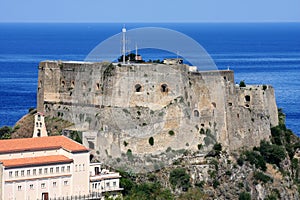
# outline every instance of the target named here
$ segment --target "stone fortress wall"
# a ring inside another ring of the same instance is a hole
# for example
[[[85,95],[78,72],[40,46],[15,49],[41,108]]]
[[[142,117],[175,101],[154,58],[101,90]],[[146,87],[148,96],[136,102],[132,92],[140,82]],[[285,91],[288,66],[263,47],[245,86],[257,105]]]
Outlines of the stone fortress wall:
[[[116,158],[129,152],[135,155],[158,154],[169,149],[177,150],[186,149],[193,151],[209,151],[214,143],[221,142],[225,149],[234,150],[244,146],[252,147],[259,144],[260,140],[270,138],[270,127],[278,124],[276,103],[274,93],[274,89],[270,86],[253,85],[242,88],[235,84],[233,71],[229,70],[219,71],[207,71],[203,72],[190,70],[189,66],[182,64],[171,65],[161,64],[130,64],[77,62],[45,61],[39,64],[38,91],[38,111],[50,116],[60,117],[74,123],[76,129],[84,132],[86,136],[85,141],[98,155],[105,155],[110,158]]]

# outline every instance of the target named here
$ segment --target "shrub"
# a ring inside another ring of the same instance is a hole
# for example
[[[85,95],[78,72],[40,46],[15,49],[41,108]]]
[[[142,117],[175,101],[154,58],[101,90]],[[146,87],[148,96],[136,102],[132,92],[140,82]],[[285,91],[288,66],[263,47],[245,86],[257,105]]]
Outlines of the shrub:
[[[28,113],[30,113],[36,109],[34,107],[30,107],[28,110]]]
[[[214,179],[213,182],[213,187],[216,189],[220,184],[220,182],[216,179]]]
[[[189,188],[187,192],[186,193],[182,193],[178,198],[178,200],[193,200],[206,199],[206,196],[204,192],[203,192],[198,188]]]
[[[285,159],[286,155],[285,153],[285,149],[281,146],[273,144],[271,144],[268,142],[264,140],[262,140],[260,144],[260,152],[261,154],[264,158],[266,162],[273,164],[276,164],[279,168],[280,166],[280,162]]]
[[[239,160],[238,158],[237,162],[241,167],[243,164],[244,160],[250,162],[250,164],[254,165],[258,168],[264,171],[266,171],[267,167],[266,168],[266,163],[263,156],[258,152],[254,151],[246,151],[241,154]]]
[[[175,187],[180,187],[183,191],[187,191],[187,190],[190,186],[190,176],[186,173],[185,169],[181,168],[178,168],[171,171],[170,174],[169,180],[172,186]]]
[[[215,150],[216,155],[218,156],[222,150],[222,146],[221,143],[216,143],[215,145],[214,143],[213,150]]]
[[[168,132],[170,136],[176,135],[174,134],[176,133],[172,130],[171,130]]]
[[[239,200],[251,200],[251,196],[250,193],[246,192],[243,192],[239,194]]]
[[[257,171],[255,171],[253,175],[254,179],[260,181],[264,183],[266,183],[270,181],[274,181],[273,180],[270,176],[268,176],[261,172]]]
[[[231,176],[232,174],[232,172],[228,170],[229,171],[227,171],[224,173],[228,176]]]

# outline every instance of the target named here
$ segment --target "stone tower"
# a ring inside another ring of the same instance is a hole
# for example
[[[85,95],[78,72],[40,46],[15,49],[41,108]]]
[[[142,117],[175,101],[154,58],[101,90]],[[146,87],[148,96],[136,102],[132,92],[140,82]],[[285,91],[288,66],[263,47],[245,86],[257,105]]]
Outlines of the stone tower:
[[[44,120],[44,114],[39,112],[37,112],[34,117],[35,120],[33,121],[35,122],[34,125],[34,130],[33,137],[44,137],[48,136]]]

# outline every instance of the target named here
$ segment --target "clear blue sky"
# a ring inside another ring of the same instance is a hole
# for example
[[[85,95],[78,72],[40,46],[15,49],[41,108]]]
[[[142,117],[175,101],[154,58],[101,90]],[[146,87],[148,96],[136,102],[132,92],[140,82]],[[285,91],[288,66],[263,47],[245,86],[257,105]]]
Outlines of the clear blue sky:
[[[300,0],[146,0],[80,0],[0,0],[0,22],[122,22],[214,22],[300,22]]]

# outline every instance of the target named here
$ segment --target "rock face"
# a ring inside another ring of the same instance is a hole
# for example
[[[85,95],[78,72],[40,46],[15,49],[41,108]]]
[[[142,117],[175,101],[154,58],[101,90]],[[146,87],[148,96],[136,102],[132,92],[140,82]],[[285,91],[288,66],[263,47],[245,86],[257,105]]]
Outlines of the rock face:
[[[190,70],[189,66],[181,64],[176,65],[154,64],[126,64],[126,65],[106,63],[70,62],[46,61],[39,64],[38,99],[37,110],[51,116],[57,116],[76,124],[75,128],[83,132],[85,144],[89,146],[96,154],[101,155],[101,159],[126,157],[131,164],[130,159],[147,155],[156,155],[164,153],[168,150],[186,150],[207,152],[215,142],[220,142],[226,150],[234,150],[244,146],[250,147],[257,146],[262,139],[268,139],[270,135],[270,127],[278,125],[277,108],[274,95],[274,89],[270,86],[252,86],[240,87],[234,83],[234,72],[229,70],[221,71],[209,71],[201,72]],[[147,161],[143,161],[142,165],[147,165]]]

